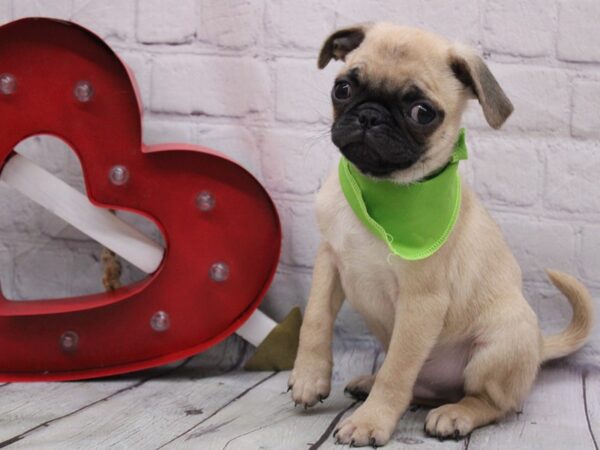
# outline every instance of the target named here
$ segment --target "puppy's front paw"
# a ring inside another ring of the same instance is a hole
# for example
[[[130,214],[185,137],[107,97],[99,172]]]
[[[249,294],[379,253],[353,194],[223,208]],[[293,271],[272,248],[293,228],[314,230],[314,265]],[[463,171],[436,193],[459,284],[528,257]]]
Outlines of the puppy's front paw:
[[[289,378],[288,384],[289,388],[292,392],[292,398],[295,404],[303,405],[305,409],[312,406],[328,397],[330,392],[331,368],[330,363],[314,360],[313,361],[297,362]]]
[[[474,421],[467,409],[458,404],[447,404],[430,411],[427,416],[425,422],[425,430],[428,435],[439,438],[441,440],[451,438],[458,440],[468,435],[474,429]]]
[[[334,433],[336,439],[336,443],[347,444],[351,446],[367,446],[376,447],[384,445],[389,441],[396,426],[396,420],[380,410],[372,408],[366,403],[360,407],[348,418],[343,421],[338,427]]]

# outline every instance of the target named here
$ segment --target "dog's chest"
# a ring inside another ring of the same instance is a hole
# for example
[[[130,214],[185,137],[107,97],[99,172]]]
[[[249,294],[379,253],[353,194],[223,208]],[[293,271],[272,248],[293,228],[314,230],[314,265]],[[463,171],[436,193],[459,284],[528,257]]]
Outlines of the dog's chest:
[[[353,212],[342,193],[336,174],[333,174],[324,185],[317,199],[317,216],[320,229],[324,240],[327,241],[334,253],[343,287],[348,301],[365,316],[368,322],[372,320],[380,322],[393,317],[393,305],[398,297],[398,273],[402,271],[401,262],[391,254],[386,244],[366,229]],[[378,323],[391,329],[392,321],[388,324]]]

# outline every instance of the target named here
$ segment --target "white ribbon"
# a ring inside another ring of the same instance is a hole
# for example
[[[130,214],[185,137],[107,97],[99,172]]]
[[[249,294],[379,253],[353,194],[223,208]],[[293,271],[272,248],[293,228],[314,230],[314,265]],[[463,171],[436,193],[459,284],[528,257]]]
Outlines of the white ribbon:
[[[7,161],[0,175],[0,180],[20,192],[56,215],[146,273],[153,273],[161,264],[164,254],[164,248],[132,226],[105,209],[94,206],[86,196],[24,156],[17,153]],[[277,323],[257,309],[252,316],[235,332],[256,347],[260,344],[277,324]]]

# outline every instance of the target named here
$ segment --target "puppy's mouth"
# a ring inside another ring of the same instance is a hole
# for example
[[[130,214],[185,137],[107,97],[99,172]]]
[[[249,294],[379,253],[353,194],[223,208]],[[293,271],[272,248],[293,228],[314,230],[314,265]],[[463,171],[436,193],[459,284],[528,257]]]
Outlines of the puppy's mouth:
[[[363,173],[369,175],[377,177],[384,177],[396,171],[406,169],[412,166],[418,161],[418,157],[400,161],[393,162],[384,160],[376,151],[364,143],[357,143],[346,144],[340,148],[341,153]]]
[[[403,144],[402,140],[396,139],[388,133],[375,133],[369,130],[341,128],[336,130],[334,125],[332,132],[332,140],[344,156],[359,170],[365,174],[376,177],[385,177],[397,171],[407,169],[414,165],[420,158],[420,153],[413,152]]]

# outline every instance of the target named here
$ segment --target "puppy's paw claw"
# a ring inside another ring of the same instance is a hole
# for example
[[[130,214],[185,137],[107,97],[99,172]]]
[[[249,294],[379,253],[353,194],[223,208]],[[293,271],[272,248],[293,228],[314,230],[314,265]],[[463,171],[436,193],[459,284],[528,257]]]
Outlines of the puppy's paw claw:
[[[366,400],[368,396],[368,392],[363,391],[358,389],[351,390],[350,388],[346,387],[344,390],[344,394],[345,396],[353,399],[359,401],[364,401]]]
[[[290,386],[292,398],[295,404],[302,404],[305,410],[315,405],[320,402],[321,403],[329,396],[330,390],[330,370],[313,368],[310,370],[306,370],[299,368],[294,368],[290,376],[290,380],[288,384]]]

